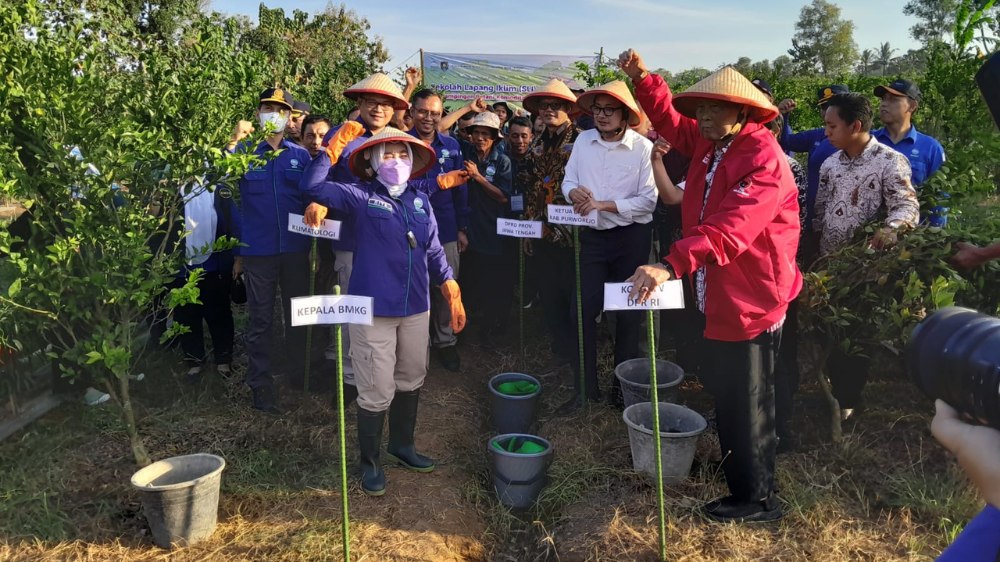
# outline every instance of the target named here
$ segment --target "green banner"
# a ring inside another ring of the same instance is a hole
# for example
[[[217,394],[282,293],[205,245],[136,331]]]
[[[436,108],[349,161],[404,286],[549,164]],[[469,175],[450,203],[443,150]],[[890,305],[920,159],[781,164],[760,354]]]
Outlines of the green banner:
[[[505,101],[519,105],[524,96],[554,78],[565,81],[571,89],[584,88],[572,78],[577,71],[575,65],[578,61],[591,66],[597,57],[590,56],[471,54],[432,53],[424,52],[423,57],[424,84],[445,94],[445,106],[450,109],[464,105],[479,95],[488,102]]]

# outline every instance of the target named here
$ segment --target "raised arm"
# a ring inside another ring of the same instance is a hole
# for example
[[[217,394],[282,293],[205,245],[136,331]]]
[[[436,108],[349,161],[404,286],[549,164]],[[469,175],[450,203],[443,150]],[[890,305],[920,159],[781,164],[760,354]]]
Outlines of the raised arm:
[[[684,116],[675,110],[672,103],[672,93],[663,78],[649,72],[639,54],[630,48],[619,56],[619,64],[623,71],[631,78],[634,85],[637,100],[646,113],[658,134],[666,138],[672,146],[683,154],[690,156],[694,154],[696,145],[702,139],[695,120]]]
[[[480,113],[489,109],[482,97],[477,97],[470,103],[460,108],[450,112],[440,120],[437,128],[438,132],[446,133],[456,124],[461,117],[470,112]]]
[[[663,158],[668,153],[671,148],[670,144],[664,139],[657,139],[651,154],[651,162],[653,175],[659,200],[666,205],[676,205],[681,203],[684,195],[684,191],[676,186],[669,176]]]

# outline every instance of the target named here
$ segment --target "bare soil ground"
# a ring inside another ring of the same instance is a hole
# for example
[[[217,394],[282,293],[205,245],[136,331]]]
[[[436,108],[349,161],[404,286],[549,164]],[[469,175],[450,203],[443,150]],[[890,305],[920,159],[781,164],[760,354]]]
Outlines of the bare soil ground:
[[[209,369],[201,386],[184,385],[182,367],[173,351],[158,351],[150,356],[146,380],[138,384],[142,432],[153,458],[208,451],[227,458],[218,530],[209,540],[188,548],[165,552],[152,544],[137,495],[127,484],[134,467],[116,409],[69,403],[0,445],[0,560],[134,561],[341,560],[338,424],[330,396],[284,392],[285,416],[275,418],[250,410],[248,396],[237,381],[222,381]],[[417,445],[440,463],[431,475],[388,468],[388,491],[381,499],[362,495],[353,473],[356,457],[352,406],[347,413],[352,558],[358,561],[639,561],[657,559],[656,488],[632,469],[627,433],[620,411],[601,405],[563,419],[550,414],[568,396],[569,370],[549,370],[546,342],[529,336],[523,371],[542,374],[544,403],[538,433],[551,440],[556,451],[547,486],[534,509],[514,514],[498,505],[491,489],[486,444],[490,435],[486,382],[490,375],[523,366],[516,342],[462,343],[463,373],[449,373],[433,362],[423,393],[417,433]],[[895,371],[888,367],[867,389],[867,408],[845,427],[845,443],[834,445],[827,441],[826,410],[817,386],[805,378],[794,419],[802,441],[796,452],[778,456],[778,472],[785,519],[773,525],[720,525],[701,518],[696,508],[727,489],[708,445],[702,446],[687,484],[667,487],[667,553],[670,560],[933,560],[982,504],[927,430],[932,405]],[[695,381],[686,381],[680,399],[702,413],[712,404]],[[533,315],[529,334],[540,333]],[[236,364],[234,378],[241,378],[243,366]]]

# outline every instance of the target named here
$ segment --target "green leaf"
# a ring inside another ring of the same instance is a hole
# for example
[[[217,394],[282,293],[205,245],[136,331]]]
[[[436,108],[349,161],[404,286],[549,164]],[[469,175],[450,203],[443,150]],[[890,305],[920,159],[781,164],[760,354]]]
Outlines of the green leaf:
[[[8,289],[8,297],[13,298],[21,291],[21,278],[16,278],[11,284]]]
[[[86,354],[87,359],[86,364],[92,364],[103,360],[104,355],[97,351],[91,351]]]

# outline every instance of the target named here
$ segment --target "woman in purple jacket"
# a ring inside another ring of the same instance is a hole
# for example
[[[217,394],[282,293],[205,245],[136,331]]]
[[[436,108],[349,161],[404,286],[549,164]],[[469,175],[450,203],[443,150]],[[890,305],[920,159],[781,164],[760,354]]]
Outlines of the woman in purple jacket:
[[[438,228],[427,195],[408,185],[409,178],[424,174],[436,157],[429,145],[399,130],[388,128],[370,138],[351,153],[349,160],[351,173],[365,181],[356,184],[327,181],[328,168],[338,160],[342,149],[362,132],[360,125],[348,121],[330,140],[325,153],[312,160],[304,175],[302,189],[314,202],[306,209],[305,222],[318,227],[328,206],[352,216],[356,245],[349,293],[373,298],[374,318],[373,326],[350,325],[351,352],[358,394],[358,434],[363,492],[375,496],[384,494],[385,476],[380,463],[381,436],[386,410],[389,418],[389,438],[386,452],[390,460],[416,472],[431,472],[435,461],[416,452],[413,442],[419,394],[426,372],[429,330],[429,286],[439,286],[452,311],[452,328],[457,334],[464,328],[465,314],[458,285],[438,238]]]

